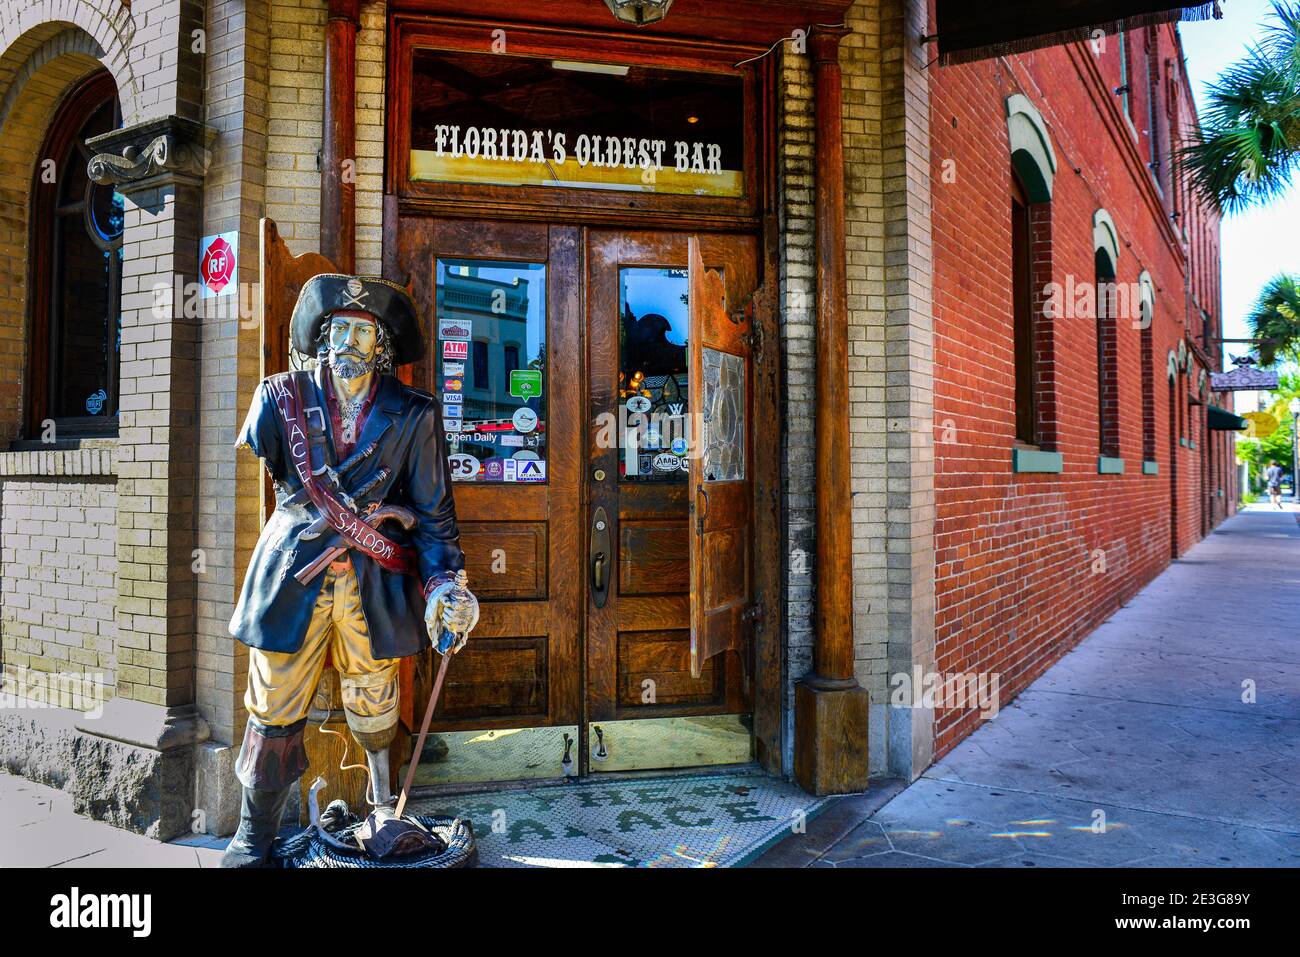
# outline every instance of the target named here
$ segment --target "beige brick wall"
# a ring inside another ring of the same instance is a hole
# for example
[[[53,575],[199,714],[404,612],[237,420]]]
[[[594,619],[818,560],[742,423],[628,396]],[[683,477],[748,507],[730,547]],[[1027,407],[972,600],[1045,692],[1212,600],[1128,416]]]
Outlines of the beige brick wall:
[[[890,744],[889,677],[933,658],[933,519],[929,275],[929,162],[923,148],[928,109],[923,66],[901,52],[925,7],[921,0],[858,0],[845,20],[851,31],[841,44],[846,192],[850,428],[854,573],[853,620],[856,676],[872,699],[871,773],[912,773],[912,761]],[[815,556],[814,442],[815,322],[813,169],[815,138],[810,60],[787,44],[782,55],[778,168],[781,182],[782,283],[786,424],[783,482],[791,563],[787,591],[788,689],[811,668]],[[792,741],[793,713],[787,710],[787,742]],[[927,714],[910,714],[920,727],[928,722]]]
[[[294,254],[320,251],[320,176],[318,161],[323,132],[322,111],[324,79],[324,32],[327,6],[323,0],[277,0],[269,7],[269,52],[265,214],[276,222],[281,236]]]
[[[267,148],[266,215],[275,220],[283,237],[293,254],[320,251],[320,173],[318,165],[323,133],[324,45],[326,6],[324,0],[279,0],[271,5],[270,22],[269,118]],[[363,4],[356,42],[356,133],[355,138],[356,270],[364,274],[380,274],[382,262],[382,214],[385,125],[386,3]]]
[[[196,582],[195,700],[217,744],[237,743],[242,732],[242,695],[246,672],[247,652],[227,632],[243,570],[254,544],[259,521],[258,467],[233,449],[234,438],[261,374],[260,333],[248,309],[256,304],[255,285],[259,279],[258,226],[266,198],[271,4],[265,0],[216,0],[208,6],[209,35],[207,123],[216,133],[204,188],[204,234],[238,232],[240,294],[208,300],[202,332],[202,387],[199,400],[199,490],[196,544],[204,560]]]
[[[778,133],[779,218],[781,234],[780,283],[784,392],[781,398],[784,423],[782,466],[783,511],[786,517],[787,561],[786,627],[787,637],[787,674],[784,736],[787,767],[793,767],[794,715],[793,684],[811,670],[813,649],[813,605],[815,561],[815,444],[813,411],[815,402],[815,306],[814,217],[815,155],[812,80],[809,57],[793,52],[792,44],[785,44],[780,58],[780,115]]]
[[[932,739],[929,713],[923,709],[888,710],[891,675],[909,674],[915,665],[933,669],[933,507],[932,336],[928,130],[928,84],[922,50],[915,41],[926,24],[924,0],[858,0],[845,18],[851,32],[841,45],[844,91],[851,454],[854,542],[854,626],[857,675],[872,701],[871,763],[873,773],[918,775],[928,763]]]
[[[0,669],[11,674],[23,670],[92,676],[110,697],[119,674],[125,677],[141,666],[132,650],[116,651],[116,492],[111,449],[66,452],[0,453]],[[57,472],[62,478],[44,478]]]
[[[363,5],[356,47],[356,145],[357,177],[355,194],[356,212],[356,268],[359,273],[377,275],[382,272],[382,223],[383,173],[385,138],[386,3],[381,2]]]

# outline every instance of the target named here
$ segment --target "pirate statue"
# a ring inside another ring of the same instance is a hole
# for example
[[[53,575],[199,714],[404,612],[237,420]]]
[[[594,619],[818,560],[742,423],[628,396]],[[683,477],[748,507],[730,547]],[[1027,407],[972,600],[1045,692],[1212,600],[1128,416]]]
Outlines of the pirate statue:
[[[321,274],[305,282],[291,318],[291,344],[297,352],[318,357],[317,369],[274,375],[261,382],[235,447],[246,446],[262,460],[275,482],[276,507],[257,542],[229,631],[250,648],[245,705],[250,715],[235,771],[243,791],[240,826],[222,858],[223,867],[265,867],[292,787],[308,766],[303,739],[308,712],[328,656],[339,673],[346,724],[368,757],[371,801],[380,806],[390,802],[388,749],[397,731],[399,659],[419,653],[429,639],[444,656],[458,651],[479,618],[478,602],[466,587],[440,413],[433,395],[404,385],[390,372],[422,355],[423,344],[413,302],[403,287],[379,278]]]

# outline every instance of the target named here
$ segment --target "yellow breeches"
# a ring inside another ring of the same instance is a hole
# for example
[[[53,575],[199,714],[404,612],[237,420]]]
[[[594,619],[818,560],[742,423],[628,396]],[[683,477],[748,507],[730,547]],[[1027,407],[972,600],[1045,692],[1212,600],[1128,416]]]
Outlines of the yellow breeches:
[[[251,648],[245,705],[250,715],[267,726],[291,725],[307,716],[328,654],[340,675],[344,711],[350,730],[370,739],[394,727],[398,719],[399,659],[375,659],[372,654],[356,576],[350,559],[328,566],[302,646],[295,653],[274,653]]]

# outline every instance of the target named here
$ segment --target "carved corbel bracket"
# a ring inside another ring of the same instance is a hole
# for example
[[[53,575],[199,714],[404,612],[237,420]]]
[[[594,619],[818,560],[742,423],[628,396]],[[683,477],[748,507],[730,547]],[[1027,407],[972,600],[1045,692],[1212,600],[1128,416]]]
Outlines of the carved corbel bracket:
[[[124,195],[172,184],[200,185],[211,161],[210,144],[215,134],[210,128],[191,120],[171,115],[111,131],[88,140],[86,145],[94,152],[86,170],[90,179],[104,185],[113,185]]]

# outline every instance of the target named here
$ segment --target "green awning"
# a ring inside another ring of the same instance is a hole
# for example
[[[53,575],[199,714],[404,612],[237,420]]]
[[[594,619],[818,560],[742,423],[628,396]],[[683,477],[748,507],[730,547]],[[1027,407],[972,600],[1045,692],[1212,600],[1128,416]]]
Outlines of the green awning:
[[[1243,418],[1214,405],[1207,405],[1207,425],[1210,430],[1235,431],[1245,430],[1248,426],[1248,422]]]

